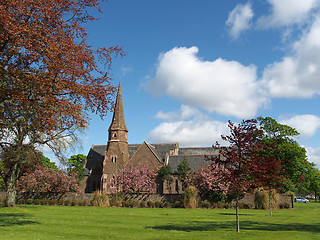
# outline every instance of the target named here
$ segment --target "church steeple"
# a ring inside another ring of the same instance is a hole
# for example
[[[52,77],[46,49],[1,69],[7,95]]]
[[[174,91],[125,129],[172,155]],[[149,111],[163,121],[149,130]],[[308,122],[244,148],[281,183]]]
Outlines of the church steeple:
[[[109,141],[120,141],[127,142],[127,134],[128,130],[125,121],[123,106],[122,95],[121,89],[121,85],[119,82],[117,97],[113,115],[112,122],[109,128]]]

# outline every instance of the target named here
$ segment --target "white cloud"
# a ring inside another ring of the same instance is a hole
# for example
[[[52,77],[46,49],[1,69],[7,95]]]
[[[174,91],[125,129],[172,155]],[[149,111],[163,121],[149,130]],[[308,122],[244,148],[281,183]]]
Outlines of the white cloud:
[[[293,127],[299,132],[302,137],[310,138],[315,135],[317,131],[320,127],[320,117],[314,115],[308,114],[304,114],[306,115],[298,115],[288,119],[280,119],[281,124],[285,124]]]
[[[289,56],[284,57],[282,61],[273,63],[266,67],[263,73],[262,81],[267,90],[267,94],[272,97],[291,97],[308,98],[316,95],[320,95],[320,83],[319,79],[320,73],[320,17],[318,17],[310,27],[308,31],[305,32],[299,40],[292,45],[293,53]]]
[[[286,26],[294,24],[298,24],[307,21],[310,16],[310,13],[319,6],[320,1],[318,0],[267,0],[271,6],[271,14],[261,17],[258,21],[260,26],[264,28],[267,27],[273,27]]]
[[[156,118],[164,120],[171,121],[184,120],[196,115],[200,115],[201,114],[197,109],[186,105],[182,105],[180,110],[179,111],[167,112],[160,111],[156,114]]]
[[[177,112],[162,113],[161,116],[165,116],[166,121],[162,123],[150,132],[149,137],[150,142],[179,142],[179,146],[210,146],[217,141],[223,145],[227,143],[222,142],[221,135],[225,135],[229,133],[228,124],[222,122],[209,120],[208,117],[200,113],[198,110],[194,109],[195,110],[191,115],[190,113],[187,120],[185,115],[184,117],[185,110],[189,107],[182,106],[181,110]],[[188,111],[192,109],[190,107]]]
[[[317,168],[319,168],[320,170],[320,147],[316,148],[309,147],[305,147],[307,151],[308,161],[311,162],[315,163]]]
[[[243,31],[249,29],[254,14],[252,10],[250,2],[246,4],[239,4],[230,12],[227,20],[226,23],[229,28],[229,32],[233,39],[237,39]]]
[[[236,61],[227,61],[220,58],[213,61],[205,61],[197,57],[198,49],[197,47],[186,48],[182,47],[174,49],[160,55],[157,69],[155,77],[148,82],[145,87],[149,91],[159,95],[165,93],[180,100],[184,103],[191,106],[200,107],[210,112],[216,112],[223,115],[230,116],[235,116],[239,118],[246,118],[255,116],[259,107],[266,103],[266,99],[262,97],[258,89],[259,85],[256,80],[256,66],[253,65],[245,66]]]

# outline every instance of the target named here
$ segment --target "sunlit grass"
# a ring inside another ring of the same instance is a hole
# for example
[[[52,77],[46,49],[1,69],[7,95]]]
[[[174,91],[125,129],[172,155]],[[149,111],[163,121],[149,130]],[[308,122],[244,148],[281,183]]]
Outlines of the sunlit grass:
[[[235,209],[167,209],[131,208],[114,208],[55,206],[33,206],[21,205],[16,209],[0,208],[0,239],[201,239],[284,239],[320,239],[320,203],[297,203],[294,209],[274,210],[272,218],[267,210],[240,210],[240,233],[235,233]]]

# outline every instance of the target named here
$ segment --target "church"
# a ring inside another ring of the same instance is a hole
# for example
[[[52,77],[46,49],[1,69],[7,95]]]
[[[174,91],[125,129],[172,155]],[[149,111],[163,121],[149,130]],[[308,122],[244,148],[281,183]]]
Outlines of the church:
[[[127,140],[128,131],[125,121],[121,87],[119,83],[116,101],[111,124],[108,130],[108,141],[107,145],[92,145],[92,146],[87,156],[87,160],[85,166],[86,183],[85,192],[90,193],[96,191],[100,191],[104,193],[110,193],[116,191],[116,181],[117,175],[121,170],[125,169],[147,167],[151,170],[158,169],[166,165],[170,165],[173,171],[176,171],[179,164],[184,160],[188,161],[189,165],[192,170],[196,170],[204,165],[208,165],[207,157],[219,155],[219,150],[211,147],[196,147],[180,148],[178,143],[148,143],[145,141],[140,144],[129,144]],[[181,184],[176,178],[170,188],[164,187],[157,189],[157,193],[162,194],[183,194]]]

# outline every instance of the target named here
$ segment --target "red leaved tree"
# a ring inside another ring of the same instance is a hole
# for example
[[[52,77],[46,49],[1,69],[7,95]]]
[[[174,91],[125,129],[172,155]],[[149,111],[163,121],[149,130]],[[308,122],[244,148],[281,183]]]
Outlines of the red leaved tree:
[[[157,170],[151,170],[147,167],[143,166],[145,167],[138,168],[134,168],[126,169],[119,174],[117,178],[117,183],[119,190],[120,190],[125,193],[139,193],[144,192],[151,193],[155,193],[157,188],[156,177],[157,179]]]
[[[100,11],[98,0],[5,0],[0,2],[0,145],[1,161],[5,162],[5,168],[1,173],[5,181],[7,193],[6,206],[13,207],[15,203],[16,190],[15,185],[22,166],[27,160],[26,156],[40,145],[48,145],[60,157],[66,146],[76,140],[77,131],[82,130],[87,126],[90,112],[98,113],[102,118],[112,107],[111,97],[115,90],[111,83],[109,72],[113,57],[118,54],[123,55],[123,50],[119,46],[104,48],[92,49],[87,42],[87,34],[83,24],[96,19],[88,13],[88,9],[93,7]]]
[[[263,140],[263,132],[258,128],[256,119],[252,119],[250,120],[244,120],[239,124],[235,125],[230,120],[228,126],[230,130],[230,135],[226,136],[222,136],[222,139],[229,142],[230,146],[225,148],[220,148],[220,154],[224,157],[213,159],[214,161],[224,165],[224,166],[227,171],[223,171],[223,178],[226,179],[227,185],[227,193],[235,195],[236,207],[236,231],[240,232],[239,219],[239,201],[244,194],[251,192],[258,186],[266,186],[268,187],[275,186],[278,180],[277,174],[280,170],[280,163],[270,154],[265,153],[273,150],[273,145],[266,146]],[[216,147],[220,147],[217,142]]]

